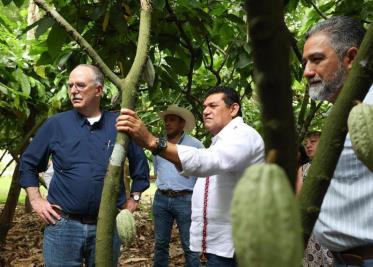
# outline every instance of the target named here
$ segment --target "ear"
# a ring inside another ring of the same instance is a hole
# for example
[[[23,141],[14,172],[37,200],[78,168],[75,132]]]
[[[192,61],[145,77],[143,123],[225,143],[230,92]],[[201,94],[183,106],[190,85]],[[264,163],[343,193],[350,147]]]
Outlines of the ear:
[[[348,49],[343,59],[343,62],[345,66],[346,66],[349,71],[352,67],[353,60],[354,60],[357,54],[358,50],[358,48],[354,47],[352,47]]]
[[[231,117],[233,118],[237,116],[239,110],[239,106],[240,107],[238,103],[233,103],[230,107],[231,111],[230,114],[231,112]]]
[[[96,95],[97,97],[101,97],[103,93],[103,86],[101,85],[97,85],[96,88]]]

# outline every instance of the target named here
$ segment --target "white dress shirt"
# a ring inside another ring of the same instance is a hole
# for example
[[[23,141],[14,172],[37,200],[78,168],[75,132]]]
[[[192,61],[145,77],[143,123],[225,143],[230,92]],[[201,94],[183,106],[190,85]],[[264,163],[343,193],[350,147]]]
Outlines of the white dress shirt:
[[[205,184],[205,177],[210,177],[208,197],[207,220],[207,247],[206,252],[220,256],[230,258],[234,257],[234,247],[232,239],[231,214],[231,202],[234,188],[245,169],[250,165],[264,161],[264,143],[261,137],[256,130],[244,123],[242,117],[236,117],[220,131],[217,135],[213,137],[211,146],[206,149],[198,149],[191,147],[179,145],[177,147],[179,156],[183,169],[182,174],[196,176],[204,178],[198,178],[194,188],[192,199],[192,222],[190,230],[190,250],[198,252],[202,251],[203,208]]]
[[[350,137],[347,135],[342,152],[335,170],[330,184],[322,204],[318,220],[315,225],[314,232],[320,243],[329,249],[337,252],[360,246],[368,245],[373,245],[373,174],[356,156],[352,148]],[[372,85],[364,101],[366,103],[373,104],[373,87]]]

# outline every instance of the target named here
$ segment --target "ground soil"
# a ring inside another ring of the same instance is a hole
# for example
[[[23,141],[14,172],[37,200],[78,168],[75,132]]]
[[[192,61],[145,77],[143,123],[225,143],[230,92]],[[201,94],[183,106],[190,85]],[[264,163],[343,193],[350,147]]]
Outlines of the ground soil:
[[[35,213],[24,213],[24,205],[19,205],[17,208],[13,226],[9,232],[7,237],[6,244],[0,245],[0,267],[38,267],[43,266],[42,251],[42,237],[44,226],[43,222],[39,219]],[[153,226],[151,210],[151,197],[147,199],[143,199],[140,210],[135,213],[137,225],[137,238],[130,248],[121,248],[120,266],[127,267],[145,267],[152,266],[152,260],[154,247]],[[174,225],[170,247],[170,267],[184,266],[183,252],[180,244],[176,227]],[[2,206],[0,206],[0,215],[2,210]]]

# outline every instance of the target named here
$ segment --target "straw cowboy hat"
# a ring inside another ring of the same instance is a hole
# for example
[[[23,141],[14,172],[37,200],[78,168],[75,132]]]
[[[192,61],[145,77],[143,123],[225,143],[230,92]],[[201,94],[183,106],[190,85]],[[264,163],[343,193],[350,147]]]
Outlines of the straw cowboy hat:
[[[176,115],[180,117],[185,120],[184,132],[185,131],[189,132],[192,131],[195,126],[195,118],[193,114],[188,110],[184,108],[178,106],[174,104],[169,106],[168,106],[167,110],[159,113],[159,115],[164,121],[165,116],[168,115]]]

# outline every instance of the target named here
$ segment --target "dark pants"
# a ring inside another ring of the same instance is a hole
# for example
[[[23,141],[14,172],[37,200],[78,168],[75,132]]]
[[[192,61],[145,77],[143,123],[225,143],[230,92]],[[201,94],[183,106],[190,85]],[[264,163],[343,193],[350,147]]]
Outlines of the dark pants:
[[[208,253],[206,253],[207,261],[206,267],[238,267],[235,256],[234,258],[228,258],[219,256],[214,254]]]

